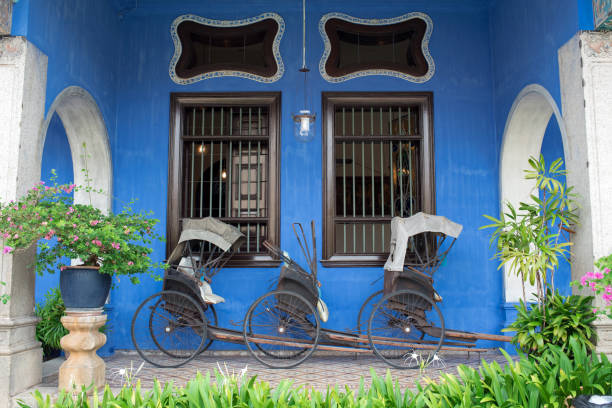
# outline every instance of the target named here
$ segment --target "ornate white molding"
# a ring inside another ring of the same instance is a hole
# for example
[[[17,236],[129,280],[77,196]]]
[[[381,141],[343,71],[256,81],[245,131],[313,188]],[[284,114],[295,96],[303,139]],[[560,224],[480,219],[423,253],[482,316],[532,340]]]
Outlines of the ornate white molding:
[[[391,18],[371,19],[367,19],[355,17],[339,12],[332,12],[324,15],[319,22],[319,31],[324,43],[325,48],[319,64],[319,72],[326,81],[334,83],[342,82],[359,77],[375,75],[382,75],[400,78],[411,82],[420,83],[427,82],[435,74],[435,63],[429,51],[429,42],[433,29],[433,21],[428,15],[420,12],[413,12]],[[377,26],[394,24],[403,22],[414,18],[418,18],[424,21],[427,27],[421,46],[422,51],[428,65],[428,70],[426,74],[422,76],[414,76],[393,70],[385,69],[372,69],[354,72],[350,74],[338,77],[332,77],[328,75],[325,69],[326,63],[331,51],[331,43],[325,31],[325,24],[332,18],[340,19],[351,23]]]
[[[184,85],[191,84],[203,80],[213,78],[229,76],[245,78],[259,82],[269,83],[278,81],[284,73],[284,66],[280,51],[280,42],[284,33],[285,27],[285,22],[281,16],[272,12],[268,12],[253,17],[237,20],[215,20],[191,14],[182,15],[176,18],[171,25],[170,31],[175,50],[174,54],[170,62],[169,73],[171,79],[176,83]],[[182,51],[182,46],[177,31],[178,26],[181,22],[188,21],[193,21],[205,25],[219,27],[235,27],[249,25],[266,19],[274,19],[278,24],[278,29],[273,42],[273,53],[278,69],[275,75],[271,77],[265,77],[242,71],[234,70],[222,70],[204,73],[190,78],[181,78],[176,73],[176,66]]]

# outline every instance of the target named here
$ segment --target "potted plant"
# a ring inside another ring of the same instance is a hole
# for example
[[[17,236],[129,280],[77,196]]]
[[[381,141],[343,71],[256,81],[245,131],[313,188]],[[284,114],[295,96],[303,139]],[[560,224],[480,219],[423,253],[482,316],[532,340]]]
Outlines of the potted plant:
[[[54,273],[59,263],[71,258],[73,265],[60,266],[60,290],[67,309],[101,308],[106,301],[112,282],[112,276],[128,276],[134,284],[138,282],[138,274],[145,272],[155,275],[154,270],[163,266],[149,258],[152,250],[148,245],[154,240],[163,239],[153,231],[158,220],[151,218],[149,213],[135,212],[129,203],[121,212],[106,214],[90,204],[75,204],[71,193],[83,189],[89,193],[101,193],[87,186],[83,187],[72,184],[47,186],[42,181],[33,187],[20,199],[0,206],[0,238],[4,239],[3,254],[25,249],[38,242],[35,268],[37,273]]]

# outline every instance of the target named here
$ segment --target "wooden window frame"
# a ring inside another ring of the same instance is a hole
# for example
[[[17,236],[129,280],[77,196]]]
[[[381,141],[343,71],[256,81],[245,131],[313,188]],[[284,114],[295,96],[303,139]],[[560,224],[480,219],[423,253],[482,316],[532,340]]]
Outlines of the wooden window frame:
[[[435,190],[435,168],[434,145],[433,112],[433,92],[323,92],[322,97],[322,123],[323,137],[322,143],[323,203],[323,258],[320,262],[327,267],[380,267],[386,262],[388,255],[376,254],[354,255],[339,254],[335,252],[336,190],[336,177],[334,125],[334,110],[336,105],[342,105],[353,104],[361,106],[368,104],[379,106],[403,104],[418,104],[421,108],[421,130],[423,137],[421,185],[425,188],[422,192],[422,211],[434,215],[436,211]],[[369,220],[365,216],[364,221]]]
[[[267,240],[277,245],[280,243],[280,149],[281,129],[280,125],[281,111],[281,92],[242,92],[240,93],[171,93],[168,180],[168,191],[166,257],[176,245],[180,234],[180,211],[182,207],[181,196],[182,162],[183,153],[181,113],[184,107],[193,105],[198,106],[205,104],[213,105],[260,106],[265,104],[269,106],[268,172],[269,178],[268,195],[268,233]],[[226,265],[228,267],[277,267],[281,261],[268,254],[260,253],[256,254],[236,253]],[[240,140],[249,140],[246,136]]]

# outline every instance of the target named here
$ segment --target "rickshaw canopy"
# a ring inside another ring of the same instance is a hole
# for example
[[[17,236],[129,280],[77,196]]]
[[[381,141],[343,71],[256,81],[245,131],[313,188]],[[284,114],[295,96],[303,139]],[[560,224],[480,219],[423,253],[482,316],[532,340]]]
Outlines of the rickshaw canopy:
[[[460,234],[462,230],[462,225],[451,221],[445,217],[420,212],[408,218],[394,217],[391,222],[391,231],[390,254],[383,268],[389,271],[402,271],[404,268],[404,264],[409,238],[420,233],[431,232],[442,233],[456,239]]]
[[[245,241],[245,236],[235,227],[212,217],[208,217],[201,219],[187,219],[183,221],[183,228],[177,245],[172,252],[168,260],[168,264],[177,264],[181,259],[186,243],[191,240],[200,240],[208,242],[218,247],[224,252],[233,249],[237,249]]]

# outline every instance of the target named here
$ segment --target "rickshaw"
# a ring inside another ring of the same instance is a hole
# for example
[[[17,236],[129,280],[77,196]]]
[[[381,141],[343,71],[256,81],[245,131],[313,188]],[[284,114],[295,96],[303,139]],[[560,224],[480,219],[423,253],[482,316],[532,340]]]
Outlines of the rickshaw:
[[[436,360],[440,351],[484,352],[489,350],[475,347],[476,340],[509,341],[510,337],[452,330],[447,330],[438,303],[443,300],[434,289],[433,277],[444,261],[462,229],[460,225],[440,216],[419,213],[409,218],[394,218],[391,223],[391,252],[384,268],[383,289],[370,296],[361,308],[357,329],[341,331],[322,328],[321,321],[326,322],[329,313],[320,295],[318,276],[314,222],[311,223],[312,251],[308,244],[302,225],[298,223],[292,225],[310,271],[305,270],[284,251],[267,241],[262,244],[283,263],[278,279],[273,282],[272,290],[261,296],[251,304],[242,323],[242,331],[219,327],[213,304],[220,300],[210,289],[211,279],[244,242],[244,237],[238,229],[215,219],[186,220],[178,245],[169,258],[162,291],[147,298],[137,309],[132,322],[132,336],[136,349],[143,359],[159,367],[176,367],[187,363],[209,347],[212,341],[217,340],[245,345],[252,356],[261,363],[272,368],[292,368],[302,363],[317,350],[333,353],[374,354],[395,368],[417,368]],[[364,310],[369,307],[366,329],[362,327]]]

